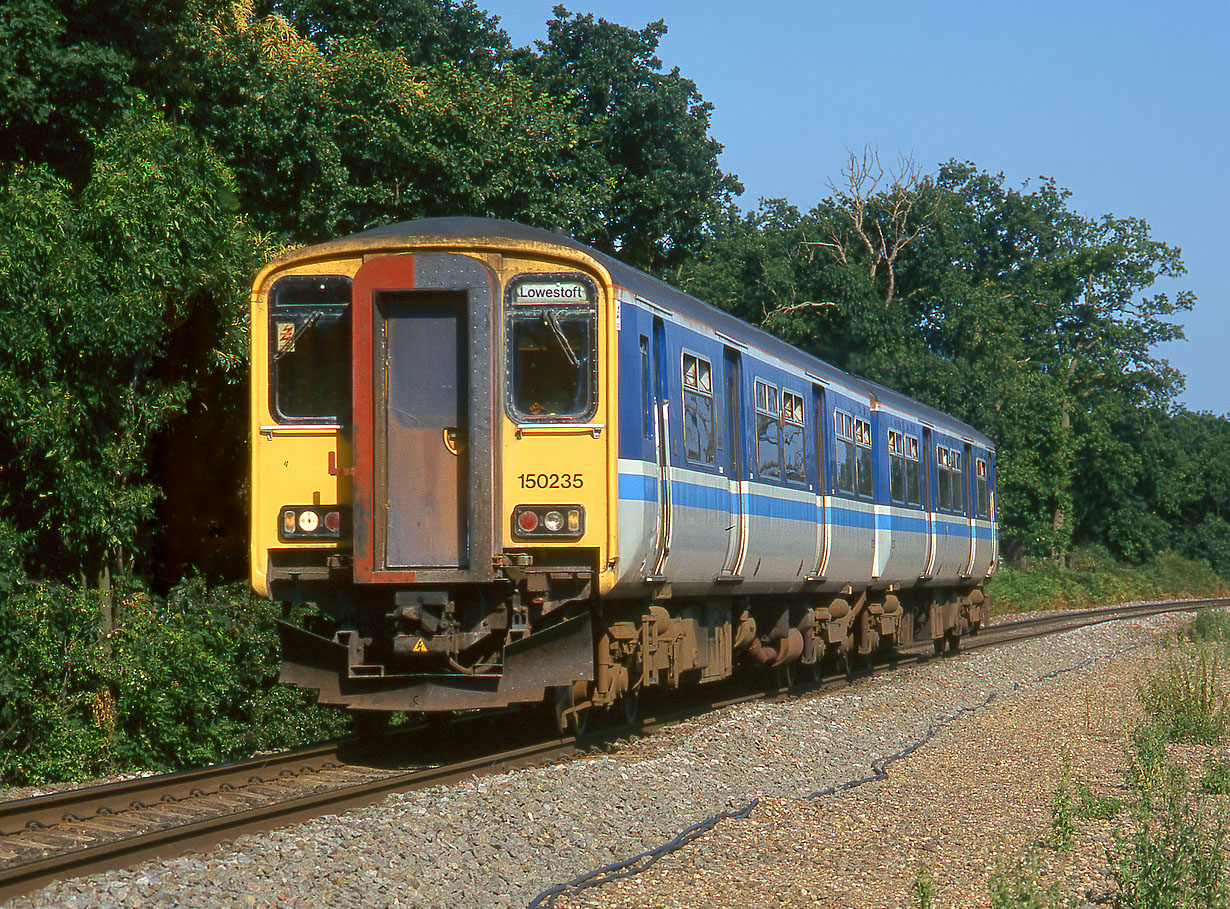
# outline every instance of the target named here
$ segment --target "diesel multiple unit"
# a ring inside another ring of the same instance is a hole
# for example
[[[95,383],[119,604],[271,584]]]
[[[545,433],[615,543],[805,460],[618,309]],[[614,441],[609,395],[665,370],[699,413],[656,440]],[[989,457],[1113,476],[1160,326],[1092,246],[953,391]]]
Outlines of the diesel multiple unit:
[[[994,445],[973,428],[878,385],[852,377],[711,306],[561,235],[506,222],[448,217],[396,224],[296,251],[261,271],[252,294],[252,584],[271,599],[316,603],[322,620],[312,629],[283,625],[283,680],[320,691],[320,701],[360,711],[448,711],[544,702],[555,705],[561,723],[579,722],[589,708],[634,704],[641,689],[724,680],[743,666],[801,667],[921,639],[949,647],[984,618],[983,585],[997,561]]]

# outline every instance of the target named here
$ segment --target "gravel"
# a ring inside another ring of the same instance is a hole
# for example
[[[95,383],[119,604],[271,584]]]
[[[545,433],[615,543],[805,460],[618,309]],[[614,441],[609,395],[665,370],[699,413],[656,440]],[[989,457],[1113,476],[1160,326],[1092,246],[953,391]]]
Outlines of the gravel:
[[[745,810],[753,799],[763,799],[754,820],[817,791],[869,775],[872,760],[898,753],[938,729],[943,731],[914,754],[923,756],[932,748],[961,746],[962,734],[976,735],[977,718],[1060,687],[1115,655],[1133,652],[1187,619],[1158,617],[1102,626],[903,669],[889,677],[870,680],[847,692],[727,708],[604,753],[546,767],[475,779],[453,787],[389,797],[381,805],[237,840],[231,847],[104,875],[65,881],[11,902],[10,906],[128,907],[133,906],[527,906],[544,890],[668,842],[690,826],[720,813]],[[723,821],[710,843],[726,842],[732,822]],[[886,784],[876,783],[855,791],[866,792]]]

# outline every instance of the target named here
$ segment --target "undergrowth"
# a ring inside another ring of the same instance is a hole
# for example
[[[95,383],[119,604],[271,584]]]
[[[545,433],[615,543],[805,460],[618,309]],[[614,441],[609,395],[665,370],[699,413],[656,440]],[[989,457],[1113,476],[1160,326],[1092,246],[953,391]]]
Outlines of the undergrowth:
[[[1105,550],[1091,547],[1076,551],[1067,567],[1045,560],[1031,562],[1028,568],[1003,566],[985,588],[993,614],[1000,614],[1076,608],[1152,599],[1213,597],[1230,595],[1230,586],[1205,563],[1191,561],[1171,552],[1165,552],[1149,563],[1133,567],[1116,562]]]
[[[119,592],[120,617],[111,636],[101,638],[98,593],[65,585],[22,583],[0,595],[0,785],[27,785],[92,778],[132,770],[169,771],[317,741],[343,734],[347,722],[341,713],[317,707],[311,693],[275,683],[280,660],[275,624],[282,607],[253,595],[244,583],[211,588],[199,579],[183,583],[162,599],[137,586]]]

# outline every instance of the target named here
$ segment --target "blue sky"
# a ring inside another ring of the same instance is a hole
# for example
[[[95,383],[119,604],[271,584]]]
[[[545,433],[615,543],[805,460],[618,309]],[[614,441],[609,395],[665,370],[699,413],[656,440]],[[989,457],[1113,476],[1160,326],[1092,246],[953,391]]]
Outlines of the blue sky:
[[[714,106],[711,134],[725,146],[720,166],[738,175],[746,188],[741,204],[751,208],[759,198],[783,197],[807,211],[840,179],[847,152],[873,144],[886,164],[905,153],[929,173],[948,158],[972,161],[981,169],[1004,174],[1012,186],[1045,174],[1072,191],[1071,206],[1086,215],[1134,216],[1148,221],[1154,238],[1181,248],[1188,273],[1160,290],[1191,289],[1198,297],[1195,309],[1179,315],[1188,339],[1158,350],[1188,378],[1181,403],[1194,410],[1230,413],[1230,378],[1226,370],[1230,315],[1221,273],[1230,212],[1230,2],[1045,1],[1026,4],[992,2],[882,2],[678,0],[575,0],[564,5],[637,29],[661,17],[669,28],[658,52],[666,68],[678,67]],[[478,0],[509,33],[517,46],[543,39],[555,0]]]

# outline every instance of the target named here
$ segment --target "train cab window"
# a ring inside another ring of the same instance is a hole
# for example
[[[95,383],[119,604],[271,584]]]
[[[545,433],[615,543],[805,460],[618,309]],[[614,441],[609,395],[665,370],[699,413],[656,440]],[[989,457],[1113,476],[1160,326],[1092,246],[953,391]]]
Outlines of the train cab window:
[[[276,281],[270,293],[269,334],[270,405],[274,421],[283,424],[308,423],[344,424],[350,421],[351,402],[350,317],[351,279],[344,276],[289,276]]]
[[[918,439],[914,437],[905,436],[905,490],[907,504],[921,505],[920,465]]]
[[[976,514],[981,517],[989,517],[989,494],[987,470],[987,461],[983,459],[976,459]]]
[[[895,503],[904,504],[906,500],[906,472],[904,450],[904,442],[902,434],[892,430],[887,432],[889,456],[889,476],[890,500]]]
[[[755,380],[756,408],[757,474],[762,478],[781,479],[780,415],[778,389],[760,380]]]
[[[836,490],[852,493],[855,491],[854,468],[855,458],[853,435],[853,419],[850,415],[840,411],[834,411],[834,418],[836,461]]]
[[[512,360],[511,391],[514,414],[524,418],[576,419],[586,417],[591,412],[591,374],[593,358],[594,334],[589,316],[562,315],[548,311],[535,313],[518,313],[512,318],[510,343]]]
[[[508,362],[507,402],[510,416],[518,422],[584,421],[592,416],[596,406],[596,368],[597,360],[596,289],[591,280],[581,274],[529,274],[520,276],[510,283],[506,294]]]
[[[947,510],[951,508],[951,469],[949,463],[950,452],[947,448],[940,446],[937,450],[938,482],[938,507]]]
[[[700,464],[711,466],[715,463],[714,416],[711,364],[705,359],[687,353],[683,354],[684,425],[685,453],[688,460]]]
[[[803,484],[807,483],[807,474],[804,435],[805,421],[803,397],[783,389],[782,394],[782,455],[785,478],[788,482]]]
[[[872,440],[870,422],[855,418],[854,423],[854,438],[856,453],[855,473],[856,477],[856,488],[858,495],[870,498],[873,494],[872,467]]]

